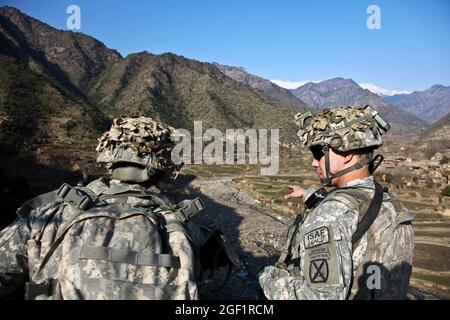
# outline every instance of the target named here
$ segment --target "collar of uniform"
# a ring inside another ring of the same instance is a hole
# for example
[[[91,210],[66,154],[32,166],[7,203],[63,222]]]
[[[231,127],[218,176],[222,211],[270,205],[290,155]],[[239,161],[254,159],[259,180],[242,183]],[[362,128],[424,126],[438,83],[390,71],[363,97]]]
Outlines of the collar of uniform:
[[[369,177],[358,179],[356,179],[351,181],[340,187],[353,187],[355,186],[362,187],[375,188],[373,176],[369,176]]]
[[[135,191],[139,192],[146,191],[154,193],[160,193],[161,191],[156,186],[152,185],[148,189],[138,184],[131,184],[125,183],[119,180],[110,180],[108,184],[102,179],[97,179],[86,186],[90,189],[98,196],[102,194],[112,195],[114,194],[118,194],[129,191]]]
[[[94,180],[85,187],[91,190],[98,196],[102,194],[107,190],[109,189],[109,187],[102,178],[95,180]]]
[[[120,194],[125,192],[134,191],[141,192],[145,190],[141,185],[137,184],[130,184],[122,182],[118,180],[111,180],[110,183],[110,188],[107,190],[103,192],[103,194],[110,195]]]

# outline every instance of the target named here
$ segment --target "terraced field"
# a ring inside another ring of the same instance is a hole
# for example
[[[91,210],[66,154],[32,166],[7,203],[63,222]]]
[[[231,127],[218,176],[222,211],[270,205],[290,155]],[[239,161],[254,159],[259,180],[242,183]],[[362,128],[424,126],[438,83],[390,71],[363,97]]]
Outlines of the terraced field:
[[[244,189],[251,194],[254,198],[258,200],[262,206],[273,211],[286,214],[289,218],[294,218],[296,214],[303,210],[303,200],[296,198],[292,198],[287,202],[282,197],[290,192],[289,185],[300,185],[311,186],[315,183],[312,179],[301,176],[292,176],[278,175],[276,176],[247,176],[233,179],[233,182],[238,186]]]
[[[415,234],[415,256],[414,256],[412,284],[428,288],[450,300],[450,219],[434,214],[420,214],[414,221],[413,225]]]
[[[238,176],[252,173],[256,174],[258,168],[254,165],[194,165],[190,165],[183,169],[182,173],[186,175],[192,175],[203,178],[225,177],[228,176]]]

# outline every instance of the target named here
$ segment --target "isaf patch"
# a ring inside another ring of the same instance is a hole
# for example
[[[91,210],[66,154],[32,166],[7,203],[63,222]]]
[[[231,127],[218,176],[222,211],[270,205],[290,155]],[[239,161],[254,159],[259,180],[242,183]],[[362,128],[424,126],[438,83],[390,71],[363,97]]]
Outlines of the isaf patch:
[[[309,271],[309,276],[312,283],[323,283],[327,281],[329,273],[328,265],[327,260],[323,259],[319,260],[314,260],[310,262]]]
[[[330,239],[330,236],[329,231],[327,227],[322,227],[317,229],[316,229],[306,234],[304,239],[305,247],[306,249],[317,246],[323,244],[329,243]]]

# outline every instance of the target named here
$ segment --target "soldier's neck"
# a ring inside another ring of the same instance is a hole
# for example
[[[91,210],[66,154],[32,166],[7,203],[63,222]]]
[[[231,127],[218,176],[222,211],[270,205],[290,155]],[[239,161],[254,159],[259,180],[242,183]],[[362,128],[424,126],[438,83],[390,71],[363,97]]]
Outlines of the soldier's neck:
[[[369,171],[367,166],[364,167],[358,170],[352,171],[336,179],[336,186],[339,187],[343,186],[352,181],[358,179],[363,179],[369,177],[370,175]]]

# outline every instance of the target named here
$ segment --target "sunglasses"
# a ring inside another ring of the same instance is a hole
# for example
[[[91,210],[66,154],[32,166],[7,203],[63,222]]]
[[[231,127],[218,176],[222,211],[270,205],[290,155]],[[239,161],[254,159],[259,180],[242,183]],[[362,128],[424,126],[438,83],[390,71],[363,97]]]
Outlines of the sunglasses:
[[[312,153],[314,159],[318,161],[324,156],[324,152],[322,151],[322,147],[320,146],[315,146],[310,149]]]

